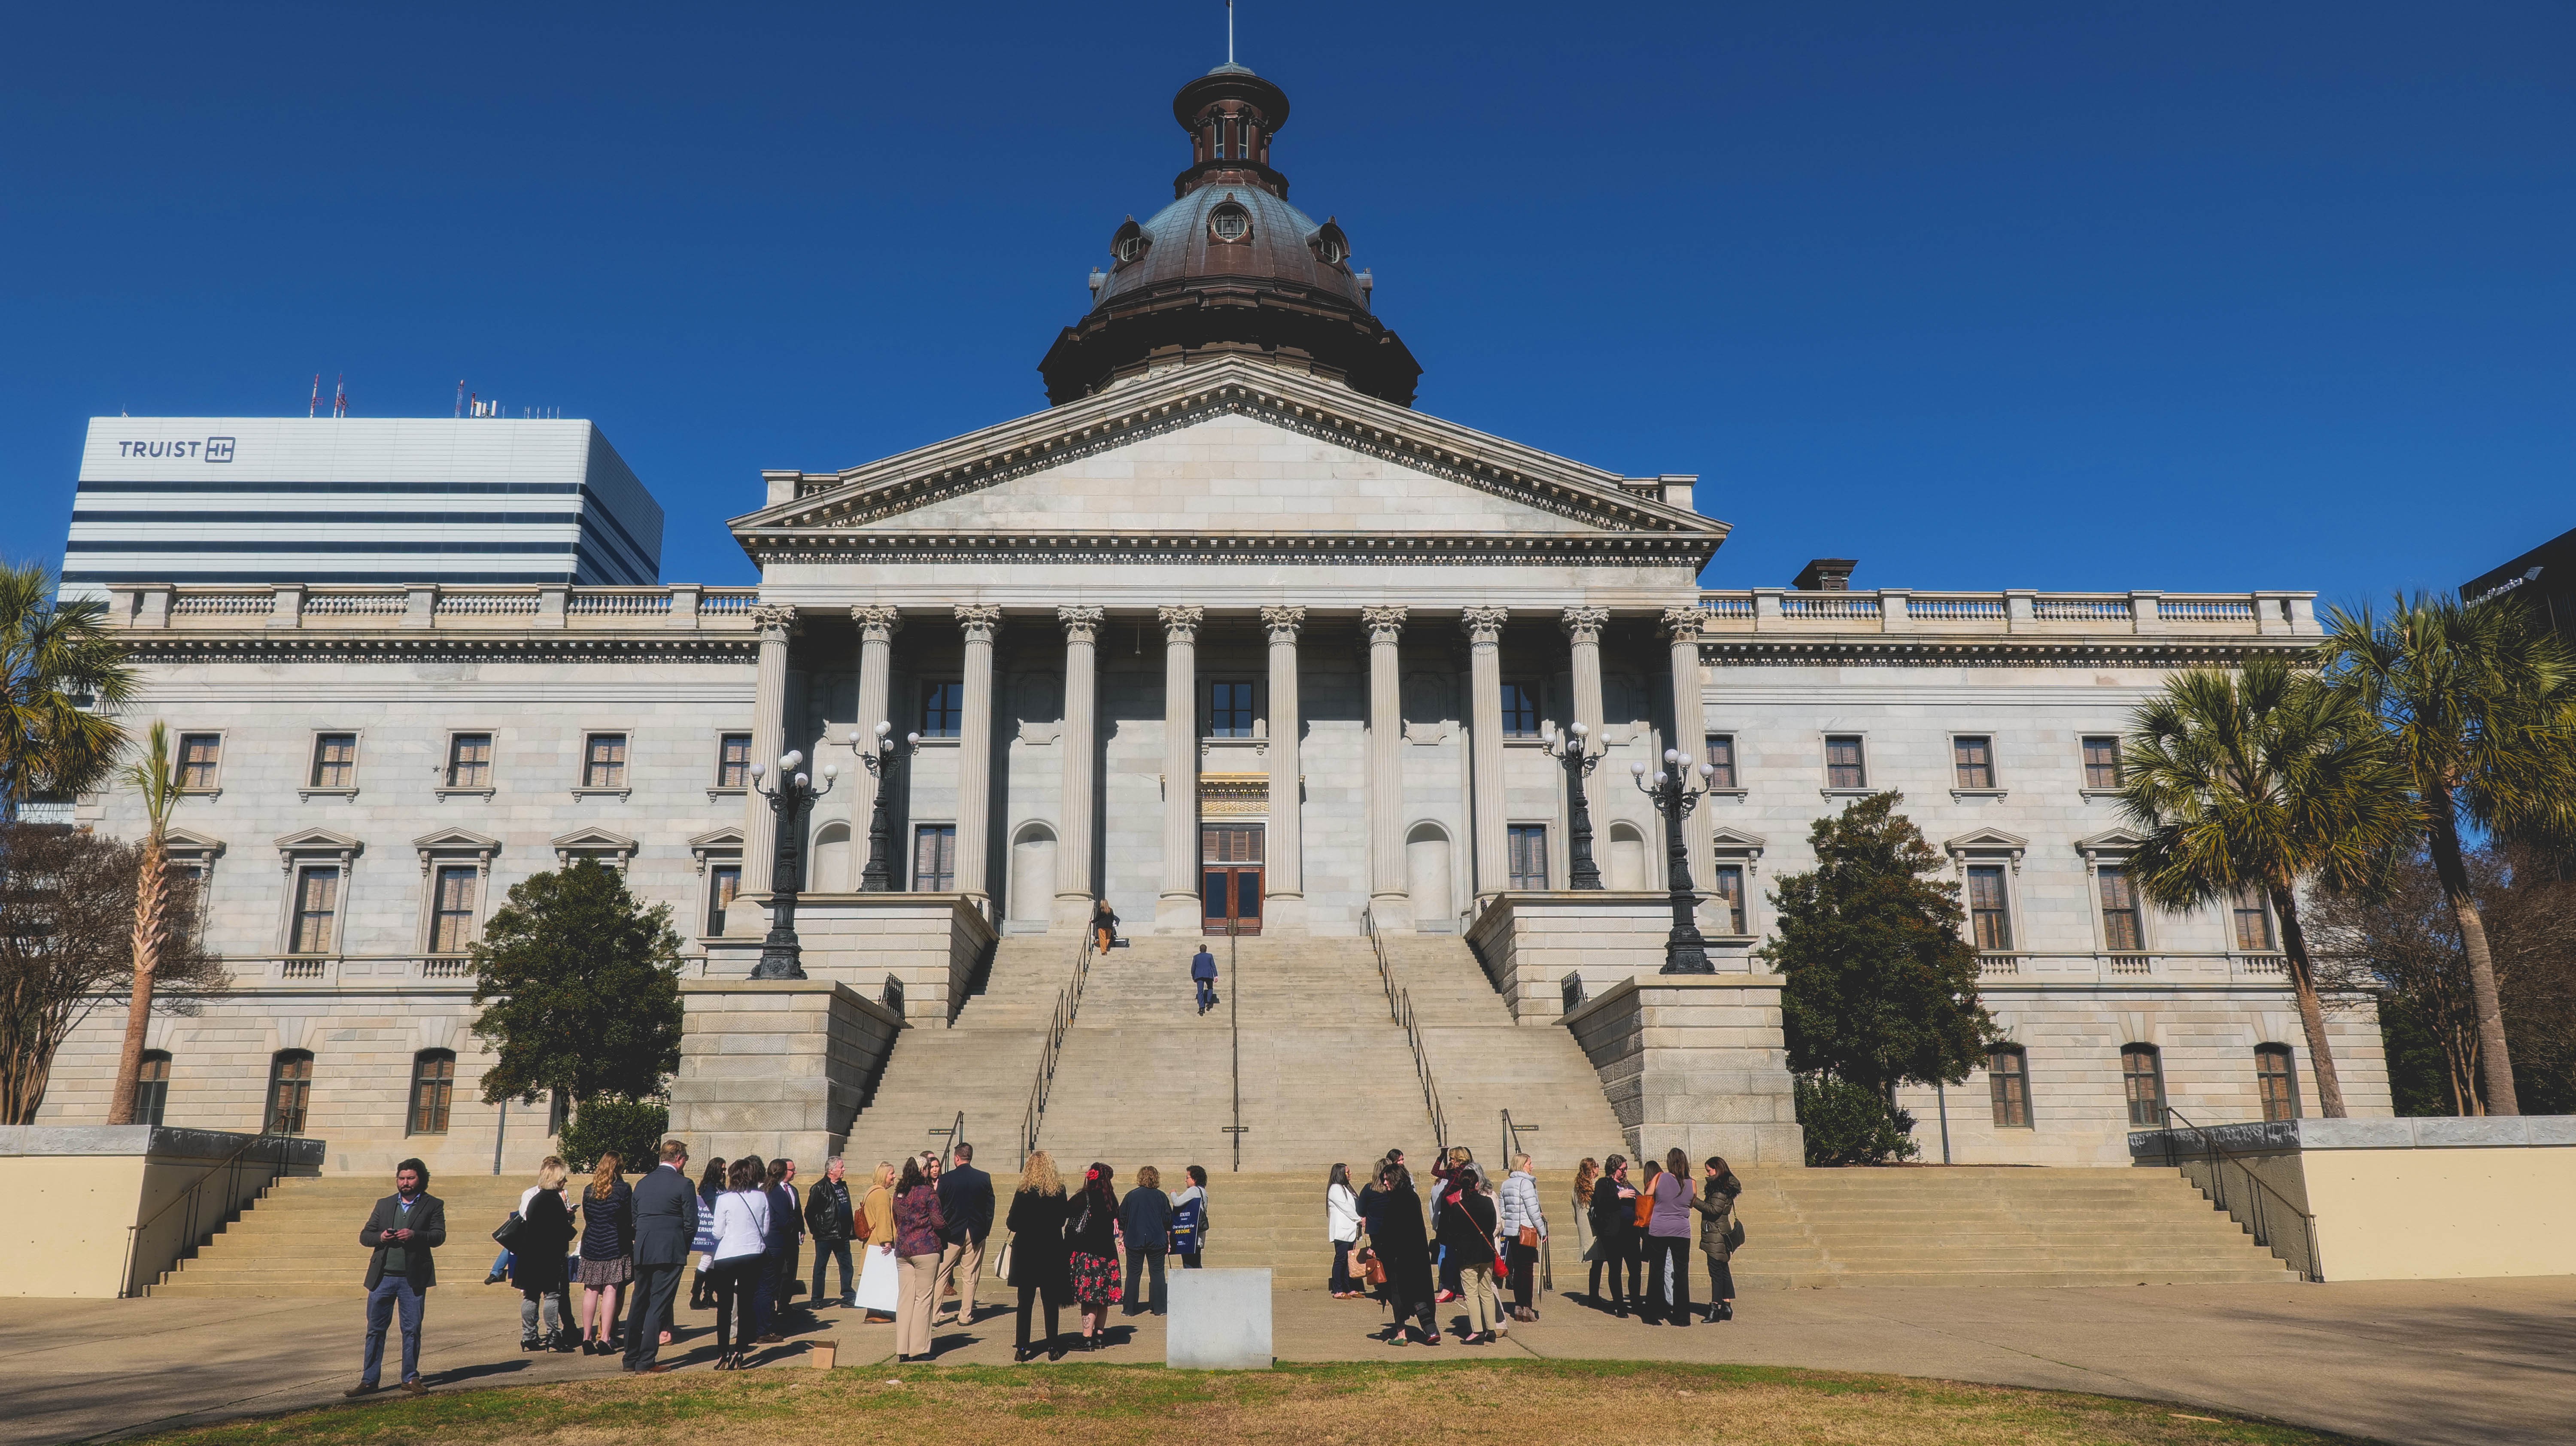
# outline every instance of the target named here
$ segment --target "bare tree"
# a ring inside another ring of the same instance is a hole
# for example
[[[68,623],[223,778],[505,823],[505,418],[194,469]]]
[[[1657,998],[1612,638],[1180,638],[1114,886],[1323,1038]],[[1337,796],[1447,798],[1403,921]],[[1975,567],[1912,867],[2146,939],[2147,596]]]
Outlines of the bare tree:
[[[133,936],[142,851],[135,846],[60,826],[0,824],[0,1124],[31,1124],[44,1099],[56,1053],[93,1008],[124,1003],[133,980]],[[226,972],[193,944],[196,898],[186,879],[173,879],[166,907],[167,933],[158,968],[161,1010],[172,1013],[194,1012],[198,998],[227,987]]]

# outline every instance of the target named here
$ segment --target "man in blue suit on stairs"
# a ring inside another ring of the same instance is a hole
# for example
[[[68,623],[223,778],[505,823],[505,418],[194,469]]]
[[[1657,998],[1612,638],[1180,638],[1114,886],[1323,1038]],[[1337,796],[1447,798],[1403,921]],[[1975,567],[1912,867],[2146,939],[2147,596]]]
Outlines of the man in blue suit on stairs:
[[[1217,977],[1216,960],[1203,942],[1191,962],[1191,976],[1195,984],[1198,1013],[1202,1016],[1218,1003],[1214,988]]]

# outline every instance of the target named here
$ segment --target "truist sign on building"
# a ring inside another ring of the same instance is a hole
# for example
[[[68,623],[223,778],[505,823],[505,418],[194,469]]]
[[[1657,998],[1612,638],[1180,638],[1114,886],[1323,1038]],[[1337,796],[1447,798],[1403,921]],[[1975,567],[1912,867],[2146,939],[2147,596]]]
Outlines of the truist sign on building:
[[[202,442],[194,440],[118,440],[116,444],[120,458],[195,459],[208,463],[229,463],[234,460],[235,438],[228,436],[206,437]]]

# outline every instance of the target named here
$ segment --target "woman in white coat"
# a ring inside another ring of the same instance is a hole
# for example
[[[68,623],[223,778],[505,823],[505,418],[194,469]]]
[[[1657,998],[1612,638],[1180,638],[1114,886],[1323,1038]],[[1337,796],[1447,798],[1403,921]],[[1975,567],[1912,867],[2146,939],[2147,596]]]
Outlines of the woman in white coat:
[[[1359,1299],[1366,1298],[1352,1272],[1352,1258],[1361,1228],[1357,1197],[1351,1185],[1346,1164],[1336,1163],[1330,1169],[1326,1194],[1328,1239],[1334,1250],[1330,1289],[1335,1299]]]

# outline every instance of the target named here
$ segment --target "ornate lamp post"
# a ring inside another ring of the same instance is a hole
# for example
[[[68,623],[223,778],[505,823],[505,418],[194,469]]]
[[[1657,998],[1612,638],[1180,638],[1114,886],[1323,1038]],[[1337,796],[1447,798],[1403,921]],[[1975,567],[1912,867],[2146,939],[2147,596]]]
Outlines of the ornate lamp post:
[[[1586,724],[1576,721],[1566,730],[1551,729],[1543,745],[1551,756],[1559,760],[1566,770],[1570,821],[1569,856],[1569,888],[1576,890],[1600,890],[1604,887],[1592,850],[1593,831],[1584,790],[1584,779],[1596,768],[1602,756],[1602,747],[1590,741]]]
[[[907,733],[901,752],[892,738],[890,721],[877,723],[872,738],[854,729],[848,734],[849,745],[858,750],[861,762],[877,782],[869,827],[869,851],[859,887],[862,893],[891,892],[890,857],[891,844],[889,803],[897,758],[909,756],[919,745],[920,733]]]
[[[759,762],[751,766],[752,787],[769,802],[778,819],[771,896],[772,924],[764,940],[763,952],[750,977],[757,980],[800,980],[807,977],[801,967],[801,951],[793,922],[801,876],[802,820],[813,802],[829,792],[838,772],[835,764],[822,767],[823,785],[817,790],[808,774],[797,771],[805,759],[800,751],[790,751],[778,760],[778,784],[774,789],[759,786],[767,771]]]
[[[1630,765],[1637,786],[1664,819],[1669,858],[1668,874],[1673,923],[1668,936],[1662,974],[1709,974],[1715,972],[1695,922],[1696,904],[1682,822],[1704,795],[1713,769],[1705,763],[1698,765],[1695,777],[1686,757],[1679,750],[1667,749],[1663,761],[1671,772],[1655,771],[1650,782],[1643,761]]]

